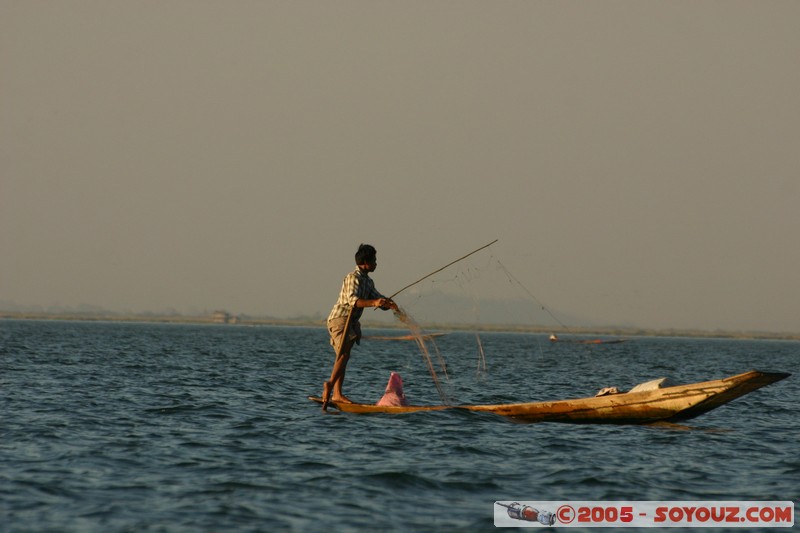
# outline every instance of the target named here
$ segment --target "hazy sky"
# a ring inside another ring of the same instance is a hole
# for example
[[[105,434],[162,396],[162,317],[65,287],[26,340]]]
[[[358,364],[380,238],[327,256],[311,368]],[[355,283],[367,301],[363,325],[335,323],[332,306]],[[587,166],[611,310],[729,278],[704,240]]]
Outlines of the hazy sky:
[[[0,300],[41,306],[91,304],[119,310],[216,309],[270,315],[328,314],[360,241],[378,247],[377,286],[387,294],[497,237],[491,252],[545,305],[601,323],[646,326],[800,331],[800,1],[590,1],[214,1],[2,0],[0,4]]]

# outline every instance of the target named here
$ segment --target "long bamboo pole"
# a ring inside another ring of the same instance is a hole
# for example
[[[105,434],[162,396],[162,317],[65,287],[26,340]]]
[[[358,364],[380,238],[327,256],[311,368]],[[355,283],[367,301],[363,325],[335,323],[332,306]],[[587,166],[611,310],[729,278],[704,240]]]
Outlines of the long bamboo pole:
[[[339,344],[336,355],[336,359],[334,363],[334,369],[332,373],[331,378],[327,383],[328,384],[326,388],[327,392],[322,399],[322,410],[326,412],[333,390],[333,385],[340,372],[341,366],[340,362],[344,349],[353,314],[355,308],[353,305],[348,313],[344,328],[340,338]]]
[[[473,251],[459,258],[436,270],[412,283],[404,287],[393,294],[390,298],[391,300],[400,293],[409,288],[432,276],[437,273],[462,260],[490,246],[498,241],[500,239],[496,239],[491,242],[485,245],[480,247]]]

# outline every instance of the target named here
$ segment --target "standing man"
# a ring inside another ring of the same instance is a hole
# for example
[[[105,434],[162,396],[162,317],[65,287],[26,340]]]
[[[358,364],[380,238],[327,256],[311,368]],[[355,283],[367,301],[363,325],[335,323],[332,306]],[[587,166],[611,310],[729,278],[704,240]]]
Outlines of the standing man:
[[[360,343],[361,335],[360,318],[365,307],[377,307],[385,310],[398,308],[394,301],[384,296],[375,289],[373,280],[369,277],[369,273],[374,272],[377,266],[376,251],[373,246],[361,243],[355,255],[356,269],[345,277],[338,299],[327,320],[327,325],[330,336],[330,342],[336,354],[336,358],[330,379],[323,384],[322,410],[327,410],[328,401],[353,403],[342,394],[342,386],[348,361],[354,344]]]

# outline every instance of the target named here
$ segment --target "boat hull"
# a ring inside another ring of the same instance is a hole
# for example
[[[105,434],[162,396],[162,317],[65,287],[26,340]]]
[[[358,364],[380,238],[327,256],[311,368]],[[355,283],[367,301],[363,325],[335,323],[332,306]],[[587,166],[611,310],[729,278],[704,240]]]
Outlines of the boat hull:
[[[330,406],[342,412],[357,413],[377,413],[398,414],[423,411],[436,411],[450,409],[458,409],[479,412],[489,412],[523,422],[548,422],[622,424],[643,424],[661,421],[680,421],[696,417],[753,391],[791,376],[786,373],[771,373],[754,370],[726,378],[691,384],[674,386],[646,391],[615,394],[603,396],[553,401],[489,405],[465,405],[453,406],[443,405],[421,406],[379,406],[370,404],[330,402]],[[321,403],[321,398],[309,397],[314,401]]]

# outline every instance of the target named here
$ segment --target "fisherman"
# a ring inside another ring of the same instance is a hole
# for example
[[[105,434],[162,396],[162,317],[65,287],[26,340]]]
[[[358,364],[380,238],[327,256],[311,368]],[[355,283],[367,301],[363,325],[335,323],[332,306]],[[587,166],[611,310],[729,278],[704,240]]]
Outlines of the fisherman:
[[[333,307],[327,320],[327,325],[330,336],[330,342],[336,354],[336,358],[330,378],[323,384],[322,409],[327,410],[328,401],[353,403],[341,393],[347,365],[354,344],[360,344],[361,335],[360,318],[365,307],[376,307],[385,310],[393,309],[398,312],[398,307],[392,299],[384,296],[375,289],[373,280],[369,277],[369,273],[374,272],[377,266],[376,251],[373,246],[361,243],[355,255],[356,269],[345,277],[337,302]]]

